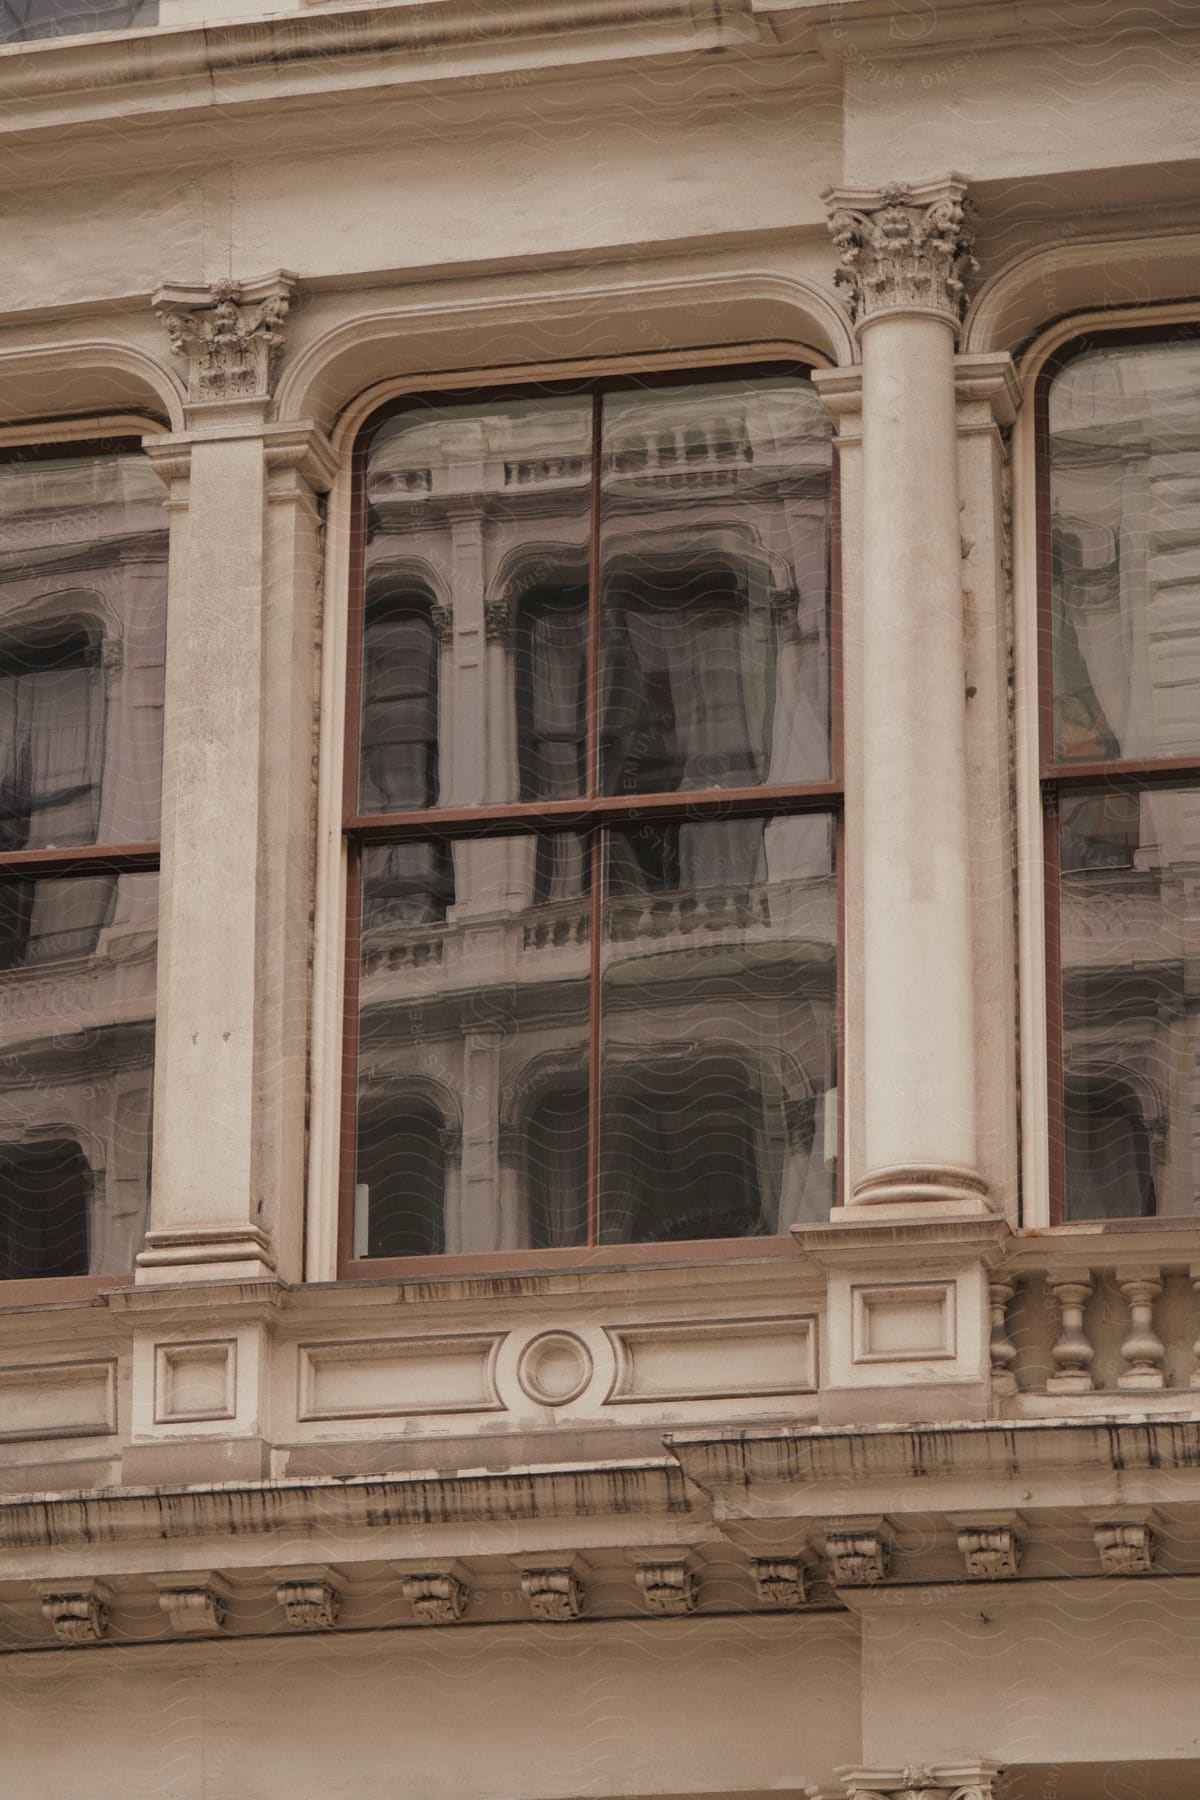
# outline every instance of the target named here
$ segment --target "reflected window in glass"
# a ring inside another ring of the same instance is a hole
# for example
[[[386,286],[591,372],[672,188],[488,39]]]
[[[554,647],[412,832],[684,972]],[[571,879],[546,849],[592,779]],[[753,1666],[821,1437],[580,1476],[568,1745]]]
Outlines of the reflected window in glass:
[[[0,457],[0,1280],[128,1275],[145,1233],[149,1196],[167,547],[164,490],[134,440],[10,450]]]
[[[1200,1163],[1191,1126],[1200,1096],[1200,1023],[1188,961],[1196,911],[1193,874],[1200,854],[1200,667],[1193,647],[1200,633],[1200,342],[1187,333],[1143,341],[1110,335],[1071,347],[1042,381],[1038,413],[1046,476],[1041,535],[1044,671],[1043,787],[1047,818],[1053,1219],[1133,1218],[1200,1211]]]
[[[835,1172],[838,791],[833,728],[835,641],[830,576],[831,431],[805,374],[773,370],[689,381],[594,382],[579,390],[404,401],[367,428],[358,466],[362,581],[352,628],[350,701],[358,782],[346,822],[355,942],[348,1009],[355,1080],[345,1147],[342,1269],[367,1273],[389,1259],[762,1239],[829,1212]],[[405,631],[382,643],[378,597],[421,592],[425,613],[406,600]],[[428,1161],[413,1145],[442,1145],[435,1207]],[[436,657],[415,621],[442,620]]]

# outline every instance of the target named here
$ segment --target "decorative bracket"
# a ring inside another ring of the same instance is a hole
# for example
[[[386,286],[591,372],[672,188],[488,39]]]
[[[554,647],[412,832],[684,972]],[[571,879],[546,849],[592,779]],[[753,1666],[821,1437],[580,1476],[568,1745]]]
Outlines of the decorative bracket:
[[[310,1579],[281,1581],[276,1588],[276,1597],[286,1616],[288,1625],[297,1630],[329,1630],[336,1624],[341,1604],[341,1592],[327,1579]]]
[[[832,1527],[825,1530],[826,1549],[834,1586],[864,1586],[883,1582],[887,1578],[891,1548],[880,1527]]]
[[[572,1566],[526,1568],[521,1575],[521,1587],[534,1618],[546,1622],[564,1622],[578,1618],[582,1610],[583,1586],[579,1575]]]
[[[752,1564],[758,1600],[763,1606],[783,1610],[795,1610],[803,1606],[807,1598],[806,1572],[796,1557],[784,1558],[755,1558]]]
[[[167,1616],[172,1632],[182,1636],[209,1635],[222,1631],[229,1591],[221,1576],[214,1574],[203,1574],[186,1577],[151,1577],[159,1591],[159,1606]]]
[[[634,1574],[648,1611],[658,1616],[679,1616],[695,1611],[698,1600],[698,1578],[689,1553],[654,1552],[652,1560],[638,1560]]]
[[[1155,1551],[1154,1535],[1149,1522],[1098,1522],[1093,1529],[1093,1536],[1103,1572],[1108,1575],[1132,1575],[1152,1573]]]
[[[1020,1546],[1013,1529],[1009,1524],[963,1527],[958,1530],[957,1541],[968,1577],[973,1580],[1005,1580],[1014,1578],[1018,1574],[1020,1559]]]
[[[71,1644],[95,1643],[104,1638],[108,1629],[110,1590],[97,1580],[42,1593],[41,1611],[59,1641]]]
[[[425,1625],[446,1625],[456,1623],[462,1618],[466,1605],[467,1589],[457,1575],[447,1570],[405,1575],[403,1579],[402,1589],[405,1600],[411,1605],[418,1620]]]

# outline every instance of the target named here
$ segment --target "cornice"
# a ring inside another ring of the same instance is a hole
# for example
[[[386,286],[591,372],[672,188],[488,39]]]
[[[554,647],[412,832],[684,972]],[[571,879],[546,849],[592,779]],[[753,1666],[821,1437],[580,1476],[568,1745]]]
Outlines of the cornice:
[[[329,1477],[204,1485],[68,1491],[0,1498],[0,1554],[22,1549],[273,1535],[287,1532],[345,1534],[391,1528],[420,1528],[627,1517],[642,1521],[706,1511],[702,1495],[690,1491],[675,1459],[554,1466],[466,1473]]]
[[[769,21],[755,17],[751,0],[522,0],[499,9],[487,0],[417,0],[405,3],[313,7],[300,12],[210,25],[63,39],[0,47],[0,95],[3,133],[118,118],[126,125],[219,109],[224,121],[261,106],[351,90],[360,99],[372,89],[429,88],[469,82],[477,89],[520,71],[526,77],[665,57],[693,61],[697,52],[769,46],[775,37]]]
[[[942,1425],[729,1428],[710,1432],[671,1431],[663,1437],[688,1481],[710,1494],[724,1488],[744,1493],[752,1487],[800,1487],[846,1483],[848,1492],[870,1478],[901,1483],[958,1476],[993,1479],[1067,1472],[1082,1478],[1090,1472],[1194,1472],[1200,1485],[1200,1413],[1192,1411],[1173,1419],[1112,1415],[1084,1419],[973,1421]]]

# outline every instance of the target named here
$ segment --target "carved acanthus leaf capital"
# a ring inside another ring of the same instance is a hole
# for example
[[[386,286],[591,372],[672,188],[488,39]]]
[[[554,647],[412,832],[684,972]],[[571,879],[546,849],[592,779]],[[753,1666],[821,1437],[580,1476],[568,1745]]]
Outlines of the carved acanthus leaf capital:
[[[879,315],[896,310],[916,310],[942,316],[957,326],[966,305],[965,279],[979,267],[971,253],[973,234],[967,222],[966,184],[954,176],[943,181],[911,185],[891,184],[879,190],[855,189],[832,190],[824,196],[829,214],[828,225],[840,259],[834,282],[846,289],[852,318],[860,328]]]
[[[172,352],[187,361],[189,398],[191,402],[267,401],[272,395],[274,378],[285,341],[284,330],[296,277],[287,271],[244,283],[228,280],[197,286],[165,284],[154,292],[151,303],[165,325]]]

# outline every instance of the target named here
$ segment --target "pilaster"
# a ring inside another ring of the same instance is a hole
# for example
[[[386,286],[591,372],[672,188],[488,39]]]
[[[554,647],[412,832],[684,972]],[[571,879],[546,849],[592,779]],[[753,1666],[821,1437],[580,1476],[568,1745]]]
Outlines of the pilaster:
[[[145,451],[170,488],[171,546],[163,791],[163,869],[151,1226],[136,1269],[140,1283],[300,1276],[308,925],[312,854],[312,742],[318,632],[320,520],[316,496],[333,479],[333,453],[315,426],[270,423],[271,397],[293,278],[282,273],[252,283],[159,289],[153,297],[175,352],[188,360],[188,396],[183,433],[147,440]]]

